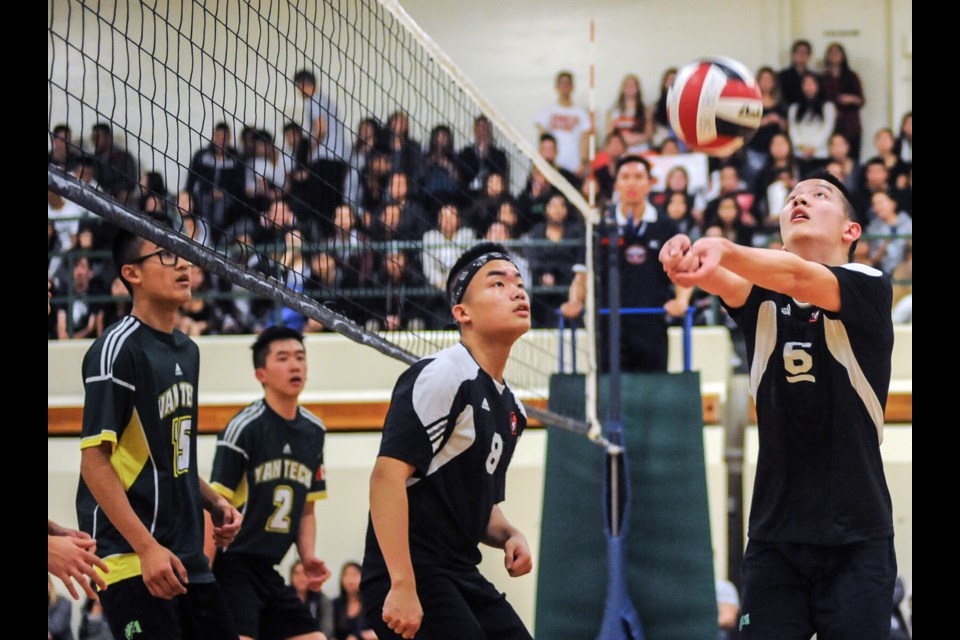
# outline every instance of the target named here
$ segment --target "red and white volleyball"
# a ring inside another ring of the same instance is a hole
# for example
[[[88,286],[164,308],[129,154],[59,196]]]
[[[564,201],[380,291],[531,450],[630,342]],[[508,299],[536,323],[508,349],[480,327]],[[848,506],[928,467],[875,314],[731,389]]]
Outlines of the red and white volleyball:
[[[763,109],[760,90],[753,75],[744,64],[729,58],[716,56],[698,59],[682,67],[678,72],[668,92],[668,117],[675,133],[690,149],[716,156],[726,156],[740,148],[756,131],[762,119]]]

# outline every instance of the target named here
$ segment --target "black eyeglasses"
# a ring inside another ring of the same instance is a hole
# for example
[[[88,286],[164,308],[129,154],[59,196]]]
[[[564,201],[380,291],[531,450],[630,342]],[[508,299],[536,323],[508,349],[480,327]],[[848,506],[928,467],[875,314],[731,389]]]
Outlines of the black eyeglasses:
[[[139,264],[154,256],[158,256],[161,263],[164,266],[175,267],[178,263],[180,257],[171,251],[164,249],[159,249],[159,250],[149,253],[127,263],[128,264]]]

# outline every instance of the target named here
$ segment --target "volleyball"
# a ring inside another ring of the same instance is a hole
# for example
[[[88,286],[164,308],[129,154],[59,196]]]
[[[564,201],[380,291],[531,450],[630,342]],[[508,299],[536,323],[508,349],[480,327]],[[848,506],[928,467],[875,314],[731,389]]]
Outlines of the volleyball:
[[[725,156],[735,151],[748,141],[760,126],[763,110],[760,90],[753,75],[744,64],[729,58],[716,56],[698,59],[682,67],[668,91],[668,117],[675,133],[691,150],[700,151],[715,156]]]

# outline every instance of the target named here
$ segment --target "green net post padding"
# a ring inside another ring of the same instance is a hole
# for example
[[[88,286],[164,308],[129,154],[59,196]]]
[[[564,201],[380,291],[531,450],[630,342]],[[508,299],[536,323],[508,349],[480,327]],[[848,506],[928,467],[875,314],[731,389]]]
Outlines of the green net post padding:
[[[717,633],[717,614],[704,459],[702,405],[698,372],[674,374],[622,374],[622,397],[626,460],[631,489],[629,528],[626,539],[629,596],[639,612],[647,640],[713,640]],[[607,587],[607,547],[603,511],[605,450],[574,434],[550,431],[548,435],[536,613],[536,637],[540,640],[582,640],[595,638],[601,624]],[[571,416],[582,416],[585,380],[583,375],[557,374],[550,381],[550,409]],[[600,377],[600,416],[604,416],[608,389],[606,377]]]

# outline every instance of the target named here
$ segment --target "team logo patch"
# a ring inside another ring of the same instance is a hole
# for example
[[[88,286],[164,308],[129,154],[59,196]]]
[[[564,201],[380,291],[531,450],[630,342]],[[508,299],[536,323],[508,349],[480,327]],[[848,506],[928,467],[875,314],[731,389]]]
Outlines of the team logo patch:
[[[316,474],[316,480],[321,481],[325,480],[325,465],[321,464],[318,468]]]
[[[138,620],[134,620],[127,624],[124,630],[124,633],[126,640],[131,640],[137,634],[143,633],[141,626]]]
[[[517,436],[518,422],[516,414],[513,410],[510,415],[510,423],[511,435]]]
[[[814,323],[818,321],[820,313],[820,309],[816,309],[811,315],[809,319],[809,323]]]
[[[634,265],[641,265],[646,261],[647,251],[642,245],[636,244],[627,247],[625,251],[625,258],[628,263]]]

